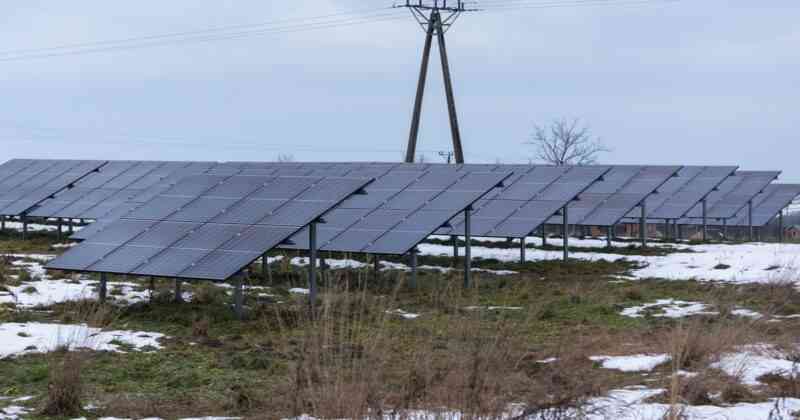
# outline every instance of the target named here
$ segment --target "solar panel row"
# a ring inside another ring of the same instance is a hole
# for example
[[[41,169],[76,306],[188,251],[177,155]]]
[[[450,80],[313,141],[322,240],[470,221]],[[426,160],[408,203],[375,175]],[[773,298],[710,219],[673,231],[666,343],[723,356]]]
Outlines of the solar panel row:
[[[469,164],[465,165],[379,163],[291,163],[229,162],[69,161],[15,159],[0,166],[0,214],[13,216],[24,213],[36,217],[96,219],[100,220],[75,235],[76,239],[86,239],[114,220],[126,214],[186,176],[200,173],[317,176],[363,176],[380,178],[395,170],[423,171],[428,170],[476,172],[513,171],[504,188],[493,191],[474,204],[473,233],[480,236],[521,237],[529,235],[546,219],[551,223],[561,223],[560,216],[553,216],[577,190],[580,200],[570,206],[570,224],[609,226],[620,221],[619,215],[627,208],[626,218],[632,222],[639,212],[633,208],[646,196],[649,219],[672,219],[687,215],[679,223],[694,224],[701,222],[701,207],[696,203],[707,195],[709,220],[721,220],[728,214],[742,214],[750,198],[775,178],[779,172],[737,172],[735,177],[727,177],[735,167],[686,167],[657,187],[659,194],[648,193],[672,167],[639,167],[633,166],[562,168],[528,165]],[[463,217],[457,214],[438,234],[464,235]],[[605,181],[597,182],[596,172],[603,172]]]
[[[666,219],[673,220],[682,218],[699,202],[714,191],[725,179],[734,174],[738,167],[732,166],[685,166],[678,172],[678,176],[670,179],[659,188],[659,194],[655,194],[648,198],[648,208],[647,215],[648,219]],[[628,218],[639,218],[638,212],[634,211],[627,214]]]
[[[472,234],[476,236],[523,238],[531,234],[536,229],[605,175],[612,168],[608,166],[584,166],[560,167],[527,165],[518,168],[507,182],[507,188],[496,190],[483,199],[476,203],[471,226]],[[451,221],[452,227],[441,229],[436,233],[444,235],[464,235],[464,225],[463,216],[458,216]]]
[[[737,171],[734,175],[727,178],[719,185],[718,189],[707,196],[707,219],[729,219],[733,217],[748,204],[751,200],[780,175],[780,171]],[[685,218],[680,220],[678,224],[696,224],[697,220],[690,219],[702,219],[702,204],[697,204],[687,214]]]
[[[331,208],[369,183],[371,179],[343,178],[251,176],[232,175],[198,175],[187,177],[122,218],[110,224],[85,241],[46,265],[51,269],[196,279],[225,280],[310,223],[318,219]]]
[[[753,198],[753,215],[752,224],[756,227],[762,227],[768,224],[784,209],[791,204],[794,199],[800,196],[800,185],[796,184],[770,184],[759,194]],[[745,227],[749,226],[748,206],[746,204],[734,217],[724,222],[725,225],[735,227]],[[717,226],[723,224],[723,221],[719,219],[711,219],[708,224]],[[702,222],[697,219],[691,219],[692,224],[696,225]]]
[[[15,216],[20,215],[51,196],[69,187],[76,182],[105,165],[106,161],[72,160],[38,160],[16,159],[4,164],[0,172],[0,215],[7,216]]]
[[[681,166],[614,166],[604,177],[604,182],[596,183],[578,196],[578,200],[569,210],[569,224],[592,226],[612,226],[618,223],[629,213],[638,206],[666,182],[678,173]],[[561,216],[550,217],[549,224],[560,224],[564,221]]]

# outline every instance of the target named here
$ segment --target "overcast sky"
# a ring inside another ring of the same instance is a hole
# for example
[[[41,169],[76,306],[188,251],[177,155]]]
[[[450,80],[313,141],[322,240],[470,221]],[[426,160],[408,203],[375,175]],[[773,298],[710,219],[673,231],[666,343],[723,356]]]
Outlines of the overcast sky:
[[[306,18],[391,5],[393,0],[288,0],[258,1],[140,0],[133,2],[8,0],[0,17],[0,143],[0,160],[19,157],[192,160],[274,160],[279,155],[291,155],[297,160],[402,160],[424,35],[409,15],[397,10],[399,19],[310,31],[253,36],[235,40],[180,44],[37,59],[7,60],[8,52],[198,30],[221,26],[254,24],[292,18],[291,24],[308,25]],[[535,153],[526,143],[534,123],[542,124],[559,117],[581,117],[612,151],[601,158],[604,163],[695,164],[735,164],[745,169],[783,169],[782,181],[800,182],[797,102],[800,77],[800,4],[795,0],[682,0],[674,3],[490,10],[499,0],[485,1],[486,11],[464,15],[447,35],[467,162],[527,162]],[[437,55],[431,68],[419,146],[429,161],[440,160],[436,152],[452,149]]]

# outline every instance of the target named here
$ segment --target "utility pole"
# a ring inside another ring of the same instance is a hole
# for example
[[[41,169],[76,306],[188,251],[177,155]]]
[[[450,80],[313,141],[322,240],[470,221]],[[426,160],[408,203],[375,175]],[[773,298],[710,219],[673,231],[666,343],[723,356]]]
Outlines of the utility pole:
[[[423,100],[433,40],[433,36],[437,36],[445,88],[455,160],[459,164],[464,164],[464,158],[449,62],[446,49],[445,34],[462,13],[477,10],[465,8],[464,0],[406,0],[405,5],[394,6],[409,9],[426,34],[421,66],[417,88],[405,161],[407,163],[413,163],[416,152]]]
[[[441,157],[445,158],[447,164],[451,164],[454,153],[451,151],[446,152],[444,151],[439,151],[438,154]]]

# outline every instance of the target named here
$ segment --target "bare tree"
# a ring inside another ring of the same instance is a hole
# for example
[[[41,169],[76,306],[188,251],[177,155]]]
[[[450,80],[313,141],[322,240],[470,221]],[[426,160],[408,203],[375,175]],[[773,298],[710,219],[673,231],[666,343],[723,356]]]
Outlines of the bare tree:
[[[590,129],[577,118],[570,120],[563,118],[552,121],[547,127],[535,125],[533,135],[528,143],[536,146],[536,158],[546,163],[558,166],[569,165],[588,165],[596,163],[599,155],[610,150],[603,146],[599,139],[592,136]]]

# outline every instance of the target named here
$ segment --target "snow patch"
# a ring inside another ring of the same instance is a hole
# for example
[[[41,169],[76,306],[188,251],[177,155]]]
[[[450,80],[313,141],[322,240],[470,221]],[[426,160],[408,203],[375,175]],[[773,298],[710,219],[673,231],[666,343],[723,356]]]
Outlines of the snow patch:
[[[700,302],[694,302],[669,299],[661,299],[654,302],[638,306],[635,306],[624,309],[620,314],[632,318],[644,318],[646,313],[651,313],[652,317],[675,318],[679,318],[697,315],[718,315],[718,312],[708,311],[708,306]]]
[[[651,371],[656,367],[671,360],[671,356],[664,354],[647,355],[641,354],[640,355],[622,356],[593,356],[588,359],[593,361],[602,362],[602,367],[606,369],[612,369],[624,372],[647,372]]]
[[[769,356],[764,354],[769,350],[769,346],[748,346],[740,352],[723,355],[719,361],[710,366],[719,369],[731,376],[739,378],[744,384],[753,386],[762,384],[756,379],[765,374],[777,374],[782,376],[786,376],[793,373],[797,374],[800,369],[800,366],[788,360]]]
[[[8,358],[33,353],[47,353],[62,347],[67,347],[72,350],[79,349],[88,349],[98,351],[124,352],[123,347],[139,351],[162,348],[158,341],[166,336],[161,333],[129,331],[103,331],[98,328],[92,328],[85,325],[46,324],[40,323],[2,323],[0,327],[0,359]]]

